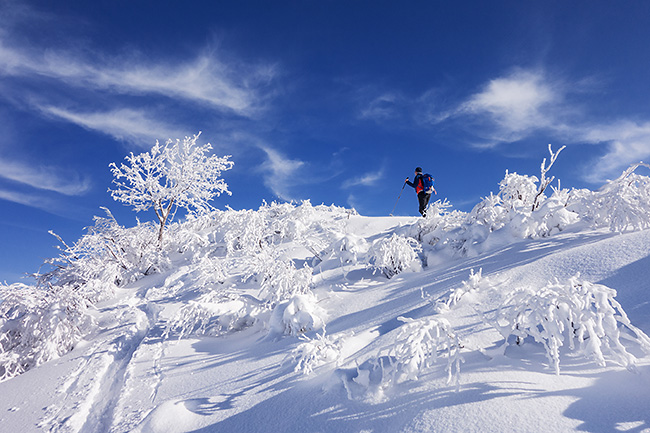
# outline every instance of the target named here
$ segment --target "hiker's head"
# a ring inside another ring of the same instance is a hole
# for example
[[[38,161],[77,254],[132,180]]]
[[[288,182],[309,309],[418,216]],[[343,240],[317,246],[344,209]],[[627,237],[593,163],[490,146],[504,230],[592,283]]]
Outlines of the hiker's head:
[[[422,173],[422,168],[420,167],[416,167],[415,169],[415,173],[417,174]]]

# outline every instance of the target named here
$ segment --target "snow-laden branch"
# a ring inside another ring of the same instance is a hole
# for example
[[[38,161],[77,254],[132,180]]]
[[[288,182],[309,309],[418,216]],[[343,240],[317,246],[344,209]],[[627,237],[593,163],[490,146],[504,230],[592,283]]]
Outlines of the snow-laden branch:
[[[532,207],[532,212],[539,208],[540,204],[540,199],[547,187],[551,184],[555,177],[553,176],[547,179],[546,175],[550,169],[553,165],[561,151],[567,147],[563,145],[557,152],[553,152],[551,144],[549,144],[548,148],[550,155],[550,161],[547,167],[546,164],[546,158],[544,158],[541,164],[540,171],[541,169],[541,177],[538,191],[534,199]]]

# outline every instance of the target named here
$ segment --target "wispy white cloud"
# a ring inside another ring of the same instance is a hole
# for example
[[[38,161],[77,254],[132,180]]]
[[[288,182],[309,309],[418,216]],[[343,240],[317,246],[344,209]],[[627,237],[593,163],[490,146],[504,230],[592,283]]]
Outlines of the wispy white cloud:
[[[0,200],[3,200],[19,204],[30,207],[33,207],[41,209],[47,209],[48,205],[46,205],[42,197],[35,196],[35,195],[20,193],[19,192],[0,189]]]
[[[54,106],[37,105],[38,109],[47,115],[73,123],[86,129],[100,132],[113,137],[118,140],[132,143],[144,148],[150,148],[156,139],[163,140],[182,137],[194,131],[184,131],[141,110],[124,108],[101,112],[78,112]]]
[[[367,173],[357,178],[350,179],[344,182],[342,186],[344,188],[349,188],[355,186],[370,186],[374,185],[383,177],[384,173],[383,167],[381,170]]]
[[[215,43],[209,43],[204,47],[184,57],[144,55],[130,48],[120,55],[109,55],[76,39],[63,48],[63,44],[53,45],[48,40],[25,32],[26,23],[56,30],[60,29],[60,22],[70,23],[70,17],[42,14],[35,8],[16,2],[7,2],[7,13],[0,14],[0,95],[22,109],[30,110],[112,136],[118,139],[142,145],[143,140],[150,144],[153,138],[181,136],[186,132],[181,124],[194,114],[203,118],[210,118],[210,122],[249,119],[257,119],[264,113],[273,94],[272,84],[278,75],[278,67],[273,64],[255,64],[242,61]]]
[[[37,189],[52,191],[62,194],[72,196],[82,195],[90,189],[91,185],[89,180],[69,171],[58,168],[45,166],[32,166],[20,162],[10,161],[0,158],[0,177],[15,182]],[[24,203],[17,197],[10,200],[15,202]],[[4,192],[5,199],[9,199],[9,192]]]
[[[487,115],[507,133],[517,133],[534,128],[542,128],[551,125],[552,113],[547,108],[557,108],[563,97],[557,85],[552,85],[542,72],[518,70],[510,75],[491,80],[487,84],[481,91],[473,95],[459,107],[459,112],[464,114]]]
[[[465,129],[469,129],[478,138],[470,143],[473,147],[482,148],[494,147],[502,143],[511,143],[526,138],[530,133],[544,129],[555,131],[565,124],[560,120],[571,110],[566,103],[567,87],[562,79],[552,78],[545,71],[516,69],[506,75],[489,80],[476,92],[450,108],[440,111],[430,108],[433,102],[431,96],[439,92],[427,92],[427,96],[419,98],[423,105],[422,111],[427,115],[420,116],[423,121],[437,124],[448,121],[454,121],[462,124]]]
[[[586,171],[585,178],[591,182],[599,182],[619,176],[621,171],[632,163],[650,159],[650,121],[640,123],[627,120],[623,120],[607,125],[600,125],[582,128],[581,136],[585,141],[591,143],[608,143],[607,152],[602,156]]]
[[[476,147],[493,147],[503,143],[512,143],[543,132],[550,138],[567,143],[599,144],[608,146],[605,154],[588,167],[583,177],[590,182],[599,182],[617,175],[631,163],[650,158],[650,121],[641,122],[624,119],[609,119],[596,124],[590,120],[588,107],[571,102],[571,96],[588,93],[598,89],[599,82],[592,77],[572,82],[570,86],[565,79],[551,76],[547,71],[518,69],[513,72],[490,80],[476,93],[471,95],[451,109],[427,118],[434,123],[456,121],[471,125],[472,131],[479,139],[471,143]]]
[[[125,95],[145,95],[150,94],[183,99],[207,105],[220,110],[227,110],[246,117],[254,115],[259,108],[259,102],[264,98],[257,89],[273,79],[276,74],[275,68],[271,65],[235,67],[222,62],[214,51],[207,51],[188,61],[173,63],[143,61],[134,55],[128,57],[111,59],[107,61],[94,59],[66,51],[42,50],[31,48],[19,48],[8,45],[5,41],[0,40],[0,75],[17,77],[46,78],[57,80],[67,85],[92,91],[104,91]]]
[[[305,167],[305,162],[299,160],[291,159],[283,155],[279,152],[266,145],[259,144],[258,147],[263,150],[267,157],[266,161],[262,164],[261,168],[265,174],[264,181],[265,185],[276,195],[283,200],[292,200],[296,198],[290,192],[291,187],[301,182],[299,174],[300,170]]]
[[[399,105],[402,98],[393,92],[389,92],[380,95],[372,99],[364,104],[360,111],[359,116],[362,119],[381,121],[395,117],[399,110]]]

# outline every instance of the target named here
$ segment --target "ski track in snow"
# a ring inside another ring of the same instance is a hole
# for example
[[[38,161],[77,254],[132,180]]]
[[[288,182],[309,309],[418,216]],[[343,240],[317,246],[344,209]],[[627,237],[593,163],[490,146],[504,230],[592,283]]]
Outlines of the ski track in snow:
[[[153,394],[160,381],[160,370],[155,368],[151,380],[147,383],[134,383],[130,379],[133,370],[142,357],[150,359],[151,346],[157,347],[158,353],[152,356],[156,364],[162,356],[162,343],[149,344],[154,338],[148,336],[156,316],[150,307],[131,297],[125,303],[107,307],[100,313],[111,316],[113,326],[101,332],[93,346],[77,356],[79,360],[78,365],[68,379],[63,382],[57,391],[61,398],[45,409],[45,417],[38,423],[38,427],[51,432],[70,433],[125,431],[130,429],[119,429],[124,410],[123,399],[131,390],[149,386]],[[117,429],[111,426],[118,420]]]

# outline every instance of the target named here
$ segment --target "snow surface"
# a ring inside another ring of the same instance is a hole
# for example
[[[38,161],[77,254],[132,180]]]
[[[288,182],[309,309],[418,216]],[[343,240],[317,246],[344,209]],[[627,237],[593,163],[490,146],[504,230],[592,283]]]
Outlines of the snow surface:
[[[297,370],[296,349],[307,341],[316,342],[323,332],[318,326],[299,337],[252,326],[216,337],[191,335],[180,338],[164,335],[167,326],[187,300],[183,286],[195,283],[181,255],[166,272],[141,279],[117,290],[115,298],[96,304],[97,331],[64,356],[0,383],[0,432],[304,432],[571,432],[650,432],[650,359],[630,340],[625,345],[638,358],[633,372],[609,360],[604,367],[586,357],[562,351],[560,375],[556,375],[541,344],[530,341],[502,349],[503,337],[481,317],[492,312],[499,292],[516,286],[539,288],[556,279],[563,282],[579,273],[581,279],[616,289],[617,298],[633,324],[650,334],[650,230],[619,234],[601,230],[564,231],[551,237],[517,241],[471,258],[450,258],[430,267],[403,272],[390,279],[362,263],[324,257],[313,273],[313,293],[322,312],[332,351],[307,374]],[[412,380],[385,383],[368,365],[393,343],[405,321],[428,317],[447,320],[462,344],[459,380],[449,382],[444,355]],[[368,245],[416,222],[415,218],[373,218],[350,215],[343,227],[350,244]],[[477,271],[496,288],[491,291],[469,290],[448,308],[442,303]],[[309,254],[298,242],[284,245],[285,256],[303,262]]]

